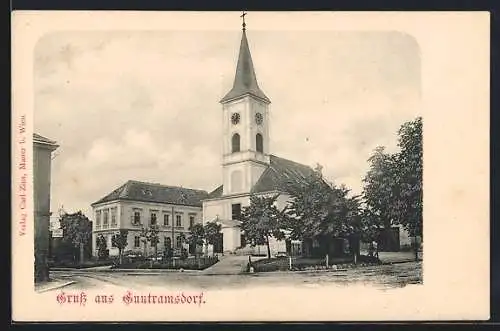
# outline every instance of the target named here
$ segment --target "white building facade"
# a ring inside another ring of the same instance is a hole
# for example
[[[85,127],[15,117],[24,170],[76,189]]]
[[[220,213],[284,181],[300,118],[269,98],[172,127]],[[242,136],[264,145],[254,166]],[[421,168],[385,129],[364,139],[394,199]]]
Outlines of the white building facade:
[[[129,181],[98,201],[92,204],[94,218],[92,236],[93,255],[98,256],[97,238],[102,235],[106,239],[107,247],[110,256],[118,256],[118,248],[113,247],[112,238],[122,229],[128,230],[127,245],[124,251],[134,251],[143,253],[152,254],[154,250],[151,244],[142,240],[141,233],[143,228],[148,228],[153,225],[157,225],[159,229],[159,241],[156,251],[161,252],[168,246],[175,249],[186,248],[181,239],[182,234],[187,237],[191,226],[197,223],[202,224],[202,207],[201,200],[209,195],[205,191],[134,181]]]
[[[314,170],[307,166],[275,156],[270,153],[269,138],[269,107],[271,102],[258,85],[249,47],[245,29],[243,29],[234,83],[232,89],[221,99],[223,128],[222,137],[222,172],[223,184],[209,194],[209,198],[203,201],[203,218],[205,222],[216,221],[222,225],[223,240],[222,247],[225,252],[234,252],[247,246],[240,228],[241,223],[240,219],[242,208],[249,206],[251,195],[268,195],[279,194],[277,207],[282,209],[286,206],[289,196],[283,188],[286,181],[293,180],[302,180],[311,174]],[[271,254],[287,251],[286,242],[272,239],[270,242]],[[265,253],[268,247],[255,247],[251,251]]]

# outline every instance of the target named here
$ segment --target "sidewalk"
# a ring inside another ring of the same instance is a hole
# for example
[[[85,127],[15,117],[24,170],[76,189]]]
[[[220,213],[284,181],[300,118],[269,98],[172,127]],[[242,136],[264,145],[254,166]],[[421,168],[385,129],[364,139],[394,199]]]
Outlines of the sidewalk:
[[[54,278],[51,278],[49,281],[37,284],[35,284],[35,291],[39,293],[41,293],[58,289],[71,285],[77,282],[71,281]]]
[[[242,273],[248,262],[248,256],[242,255],[226,255],[221,258],[219,262],[206,269],[201,272],[201,274],[206,275],[234,275]],[[260,259],[267,258],[265,257],[251,257],[252,263]]]
[[[379,258],[382,263],[387,264],[397,263],[410,262],[414,262],[415,260],[415,252],[379,252]],[[419,261],[421,260],[419,257]]]

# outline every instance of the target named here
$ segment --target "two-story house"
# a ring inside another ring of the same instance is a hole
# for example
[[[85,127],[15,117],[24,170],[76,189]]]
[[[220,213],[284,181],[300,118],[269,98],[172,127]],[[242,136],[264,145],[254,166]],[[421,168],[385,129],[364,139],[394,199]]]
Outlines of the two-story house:
[[[128,243],[125,250],[152,253],[154,248],[149,243],[142,240],[141,234],[142,228],[148,228],[152,225],[157,225],[159,229],[159,242],[157,246],[158,251],[162,251],[166,246],[178,249],[182,247],[182,234],[187,237],[191,226],[197,223],[202,223],[202,199],[206,199],[208,195],[206,191],[130,180],[109,194],[92,204],[94,218],[92,236],[93,255],[97,256],[97,248],[96,240],[102,234],[107,241],[107,247],[111,256],[118,256],[118,249],[112,245],[112,237],[118,233],[120,229],[128,230]]]

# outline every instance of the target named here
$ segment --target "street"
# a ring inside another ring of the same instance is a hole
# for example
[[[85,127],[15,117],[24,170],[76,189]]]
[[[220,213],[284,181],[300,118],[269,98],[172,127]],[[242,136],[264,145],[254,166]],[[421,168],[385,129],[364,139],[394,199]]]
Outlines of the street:
[[[127,272],[119,271],[83,271],[79,270],[63,271],[51,271],[51,277],[63,281],[75,281],[65,289],[98,289],[104,286],[115,286],[139,289],[161,286],[167,288],[213,289],[250,287],[259,286],[313,286],[330,285],[369,284],[384,287],[400,287],[409,284],[417,284],[422,282],[422,271],[421,262],[407,262],[390,265],[383,265],[368,267],[362,267],[346,270],[306,272],[276,272],[249,274],[218,275],[195,272],[162,272],[134,271]]]

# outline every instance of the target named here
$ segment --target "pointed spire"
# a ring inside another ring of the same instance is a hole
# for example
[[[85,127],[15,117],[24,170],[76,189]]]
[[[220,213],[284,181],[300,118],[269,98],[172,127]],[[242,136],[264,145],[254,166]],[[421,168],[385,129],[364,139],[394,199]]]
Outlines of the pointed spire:
[[[259,87],[257,81],[246,34],[246,24],[244,20],[245,12],[242,16],[243,20],[243,29],[235,77],[232,89],[224,96],[220,102],[224,103],[230,100],[249,94],[270,103],[269,99],[262,91]]]

